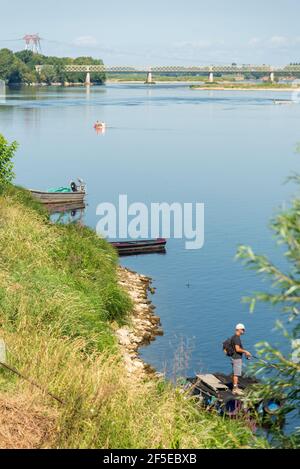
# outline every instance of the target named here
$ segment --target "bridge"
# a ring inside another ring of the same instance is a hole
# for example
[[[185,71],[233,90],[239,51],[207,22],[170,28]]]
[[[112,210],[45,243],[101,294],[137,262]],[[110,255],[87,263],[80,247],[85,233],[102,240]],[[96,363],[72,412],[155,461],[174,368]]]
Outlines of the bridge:
[[[147,67],[143,66],[119,66],[95,65],[83,65],[71,64],[64,67],[65,71],[68,73],[77,72],[75,73],[81,72],[86,74],[86,83],[87,85],[91,84],[91,73],[126,74],[146,74],[146,83],[153,84],[153,74],[162,74],[171,73],[183,75],[195,74],[208,75],[209,82],[214,82],[214,74],[235,74],[260,73],[267,74],[271,82],[274,82],[276,73],[282,75],[291,75],[294,73],[300,73],[300,65],[290,65],[281,67],[277,67],[269,65],[236,65],[198,66],[151,66]],[[37,65],[35,70],[39,73],[42,72],[44,65]]]

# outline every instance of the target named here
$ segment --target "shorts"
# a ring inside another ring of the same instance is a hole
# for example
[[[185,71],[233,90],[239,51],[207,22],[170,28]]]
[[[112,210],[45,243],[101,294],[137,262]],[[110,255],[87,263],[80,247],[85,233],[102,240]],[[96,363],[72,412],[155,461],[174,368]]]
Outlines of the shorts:
[[[242,359],[232,359],[233,375],[236,376],[241,377],[242,375]]]

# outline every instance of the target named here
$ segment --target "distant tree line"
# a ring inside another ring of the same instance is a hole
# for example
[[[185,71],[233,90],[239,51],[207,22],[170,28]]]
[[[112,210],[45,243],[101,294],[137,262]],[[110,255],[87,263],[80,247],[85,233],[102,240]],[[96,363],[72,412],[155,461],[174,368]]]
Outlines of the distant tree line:
[[[10,50],[5,48],[0,50],[0,79],[4,80],[7,84],[20,84],[43,83],[49,84],[54,83],[84,83],[86,78],[85,73],[67,73],[64,66],[73,64],[80,65],[84,64],[103,65],[102,59],[95,59],[91,57],[80,57],[76,58],[64,57],[47,56],[40,54],[36,54],[31,51],[27,50],[20,51],[15,53]],[[105,73],[92,73],[91,78],[92,82],[97,83],[103,83],[105,80]],[[44,65],[41,74],[35,70],[36,65]]]

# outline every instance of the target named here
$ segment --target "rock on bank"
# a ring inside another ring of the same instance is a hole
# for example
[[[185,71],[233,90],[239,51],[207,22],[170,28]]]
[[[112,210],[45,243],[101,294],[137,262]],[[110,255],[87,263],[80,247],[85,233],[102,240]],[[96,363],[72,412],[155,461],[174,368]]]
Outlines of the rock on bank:
[[[159,317],[154,314],[155,307],[148,298],[148,292],[153,291],[151,288],[151,278],[137,273],[123,267],[118,267],[118,273],[119,283],[128,293],[133,303],[133,309],[128,324],[116,329],[115,331],[121,350],[123,356],[126,369],[129,375],[133,375],[142,378],[147,374],[156,372],[148,365],[139,357],[139,347],[146,345],[153,341],[157,335],[162,335],[162,331]]]

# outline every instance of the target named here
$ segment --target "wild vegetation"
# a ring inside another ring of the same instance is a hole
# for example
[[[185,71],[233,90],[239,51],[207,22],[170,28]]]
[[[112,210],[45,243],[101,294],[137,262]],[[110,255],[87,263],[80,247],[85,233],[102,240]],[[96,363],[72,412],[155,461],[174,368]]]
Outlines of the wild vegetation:
[[[88,228],[75,225],[53,225],[42,206],[33,200],[26,190],[12,186],[12,159],[18,144],[10,144],[1,135],[0,160],[9,163],[0,165],[0,338],[5,340],[8,351],[7,363],[38,382],[44,392],[0,367],[0,447],[123,448],[222,448],[269,447],[264,439],[256,437],[244,421],[224,419],[215,414],[196,407],[194,402],[164,380],[149,378],[137,381],[126,373],[120,352],[113,332],[115,323],[122,324],[128,320],[132,306],[127,293],[118,285],[117,272],[118,258],[112,247]],[[247,298],[253,311],[257,301],[265,301],[274,306],[275,313],[281,305],[284,317],[276,323],[285,338],[286,346],[279,348],[266,342],[258,345],[258,355],[267,361],[258,363],[252,367],[263,379],[263,384],[254,389],[250,398],[252,402],[275,395],[284,399],[282,414],[299,414],[300,377],[299,277],[300,199],[296,196],[291,205],[273,220],[272,226],[279,243],[286,246],[285,257],[289,264],[284,271],[264,256],[255,254],[250,247],[240,246],[237,256],[248,265],[273,281],[273,291],[258,293],[252,298]],[[299,431],[287,436],[278,428],[274,428],[274,439],[271,445],[292,448],[299,447]],[[62,401],[62,405],[45,392],[50,391]],[[299,175],[293,178],[299,183]]]
[[[2,134],[0,134],[0,192],[2,187],[3,189],[7,184],[11,183],[14,177],[13,168],[13,159],[18,146],[16,142],[9,144]]]
[[[130,303],[125,292],[118,286],[116,278],[116,256],[111,247],[88,229],[68,226],[55,226],[50,224],[46,216],[25,191],[9,187],[0,198],[0,217],[1,255],[0,294],[1,316],[0,336],[5,339],[8,349],[9,363],[29,376],[63,400],[66,405],[61,405],[26,382],[18,379],[3,370],[0,375],[0,401],[11,400],[29,401],[34,409],[49,419],[50,431],[40,445],[52,447],[114,447],[119,448],[142,447],[246,447],[258,445],[265,446],[264,442],[256,439],[242,422],[230,421],[197,409],[176,390],[166,383],[152,380],[138,383],[127,377],[110,325],[112,321],[124,321],[130,309]]]
[[[80,57],[76,58],[64,57],[47,56],[40,54],[35,54],[31,51],[25,50],[14,53],[8,49],[0,49],[0,78],[10,84],[46,83],[46,84],[67,82],[72,83],[84,83],[86,77],[84,73],[67,73],[64,66],[74,64],[79,65],[86,64],[103,65],[102,59],[95,59],[91,57]],[[91,78],[94,83],[103,83],[105,80],[105,73],[93,73]],[[38,73],[35,68],[36,65],[43,65],[42,73]]]
[[[250,246],[240,246],[237,255],[247,266],[265,277],[273,287],[271,291],[258,292],[252,297],[243,299],[248,302],[253,313],[257,302],[265,302],[272,305],[276,315],[279,307],[283,313],[281,319],[276,321],[276,326],[283,336],[285,344],[280,348],[266,341],[257,345],[259,357],[265,360],[256,363],[252,368],[254,372],[263,377],[263,384],[254,391],[251,397],[254,402],[263,398],[267,398],[271,395],[283,399],[282,416],[300,417],[300,312],[299,308],[300,298],[300,197],[295,197],[289,207],[279,213],[272,221],[271,226],[279,245],[285,247],[284,257],[288,264],[284,270],[279,266],[274,264],[268,257],[254,253]],[[300,447],[300,428],[296,429],[287,437],[280,429],[275,430],[275,444],[288,447]],[[296,175],[291,178],[299,184],[300,176]]]
[[[153,82],[173,82],[171,81],[179,82],[201,82],[207,80],[207,76],[194,75],[190,74],[188,75],[184,75],[173,73],[168,73],[162,74],[155,73],[153,76]],[[107,73],[107,80],[111,81],[122,82],[132,81],[145,82],[146,80],[146,74],[136,73],[128,73],[116,74],[118,73],[111,74]]]

